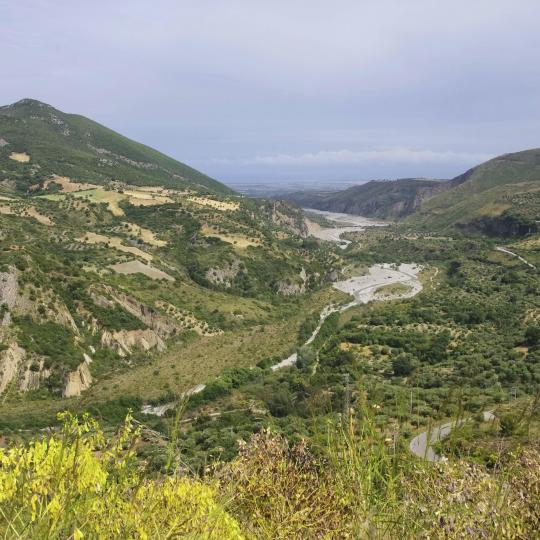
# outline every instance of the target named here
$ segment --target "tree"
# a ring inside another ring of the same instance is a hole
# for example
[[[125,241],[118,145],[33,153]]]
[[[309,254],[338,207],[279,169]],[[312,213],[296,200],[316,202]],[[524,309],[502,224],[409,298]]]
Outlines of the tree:
[[[415,367],[413,359],[411,355],[407,354],[400,354],[400,355],[392,359],[392,367],[393,371],[396,376],[406,376],[412,373]]]
[[[535,346],[540,344],[540,326],[529,326],[525,332],[525,340],[527,345],[531,346]]]

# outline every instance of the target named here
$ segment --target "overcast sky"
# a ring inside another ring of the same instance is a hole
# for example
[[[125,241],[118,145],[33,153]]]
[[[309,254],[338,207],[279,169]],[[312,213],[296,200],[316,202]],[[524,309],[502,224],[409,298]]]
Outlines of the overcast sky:
[[[0,0],[0,105],[30,97],[42,100],[64,111],[83,114],[227,182],[237,180],[271,181],[306,180],[350,181],[410,176],[451,177],[493,155],[540,146],[540,0],[144,0]]]

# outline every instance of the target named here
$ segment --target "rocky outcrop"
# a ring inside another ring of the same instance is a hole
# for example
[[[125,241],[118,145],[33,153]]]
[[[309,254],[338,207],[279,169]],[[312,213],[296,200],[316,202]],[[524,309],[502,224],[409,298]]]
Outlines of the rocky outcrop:
[[[12,381],[16,382],[20,391],[25,392],[38,389],[43,381],[51,375],[51,370],[44,367],[44,360],[39,360],[28,358],[27,352],[16,344],[18,343],[13,343],[2,353],[0,353],[0,395],[4,392],[8,386]]]
[[[76,370],[69,373],[65,387],[63,392],[63,396],[66,397],[80,396],[83,391],[89,388],[92,382],[92,378],[90,372],[88,363],[86,360],[80,364]]]
[[[207,270],[205,276],[209,282],[215,285],[222,286],[226,288],[230,288],[234,279],[240,271],[240,261],[236,260],[230,262],[225,262],[222,267],[212,267]]]
[[[302,211],[298,208],[284,201],[278,200],[269,203],[271,206],[270,214],[272,222],[304,238],[308,236],[308,231]]]
[[[15,343],[11,343],[7,349],[0,353],[0,394],[2,394],[10,383],[17,375],[19,371],[19,367],[27,356],[25,350],[20,347]]]
[[[136,299],[109,286],[104,286],[99,289],[95,288],[90,290],[90,295],[96,304],[106,308],[112,307],[116,303],[153,330],[159,337],[166,337],[177,332],[180,328],[176,322],[164,316],[156,309],[143,303]]]
[[[44,362],[40,361],[36,369],[36,363],[27,363],[26,368],[20,380],[19,389],[23,392],[25,392],[38,389],[43,381],[49,377],[52,371],[44,368]]]
[[[4,305],[11,309],[16,305],[18,297],[19,288],[17,278],[16,271],[14,270],[8,272],[0,272],[0,306]]]
[[[284,296],[292,296],[301,294],[305,293],[306,289],[306,285],[308,280],[308,276],[304,268],[302,268],[297,278],[293,280],[287,279],[280,281],[277,285],[277,289],[278,293]]]
[[[101,344],[114,350],[120,356],[124,357],[131,354],[134,349],[141,349],[147,351],[154,349],[158,351],[163,351],[166,347],[164,342],[156,332],[150,329],[144,330],[135,330],[131,331],[123,330],[114,332],[104,331],[101,338]]]

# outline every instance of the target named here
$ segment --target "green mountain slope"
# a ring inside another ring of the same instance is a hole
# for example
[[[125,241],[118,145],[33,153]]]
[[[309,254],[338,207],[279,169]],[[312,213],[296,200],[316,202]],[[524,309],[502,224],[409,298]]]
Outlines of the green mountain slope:
[[[327,295],[327,276],[336,263],[333,253],[307,238],[302,212],[287,203],[243,198],[205,176],[165,156],[114,133],[80,116],[64,115],[43,104],[26,100],[0,111],[0,397],[3,422],[10,411],[25,422],[42,416],[46,410],[57,410],[77,395],[94,403],[134,396],[136,400],[155,398],[171,392],[177,394],[231,366],[252,366],[267,356],[288,353],[300,323]],[[106,379],[123,373],[125,384],[108,385]]]
[[[406,218],[407,223],[428,229],[441,230],[452,228],[483,233],[495,236],[521,236],[539,231],[540,207],[540,149],[533,149],[500,156],[478,166],[451,180],[445,181],[417,179],[401,179],[393,181],[373,181],[338,192],[299,192],[284,197],[304,207],[382,218]]]
[[[70,177],[75,180],[102,184],[112,180],[117,180],[133,185],[158,185],[178,188],[189,187],[221,193],[232,193],[229,188],[194,169],[142,144],[133,141],[83,116],[63,113],[48,105],[31,99],[24,99],[11,105],[0,107],[0,170],[5,184],[15,185],[22,191],[53,174]],[[29,157],[27,162],[15,161],[9,157],[15,152]]]
[[[504,235],[520,235],[535,231],[540,217],[540,149],[533,149],[520,152],[503,155],[480,165],[448,182],[451,188],[425,203],[419,211],[408,220],[412,223],[437,228],[458,227],[468,229],[475,229],[489,234]]]
[[[425,201],[448,188],[446,183],[438,180],[420,179],[410,179],[406,178],[393,181],[372,181],[337,192],[320,192],[310,191],[287,194],[285,198],[305,207],[315,208],[321,210],[354,214],[370,217],[385,218],[400,218],[411,214]]]

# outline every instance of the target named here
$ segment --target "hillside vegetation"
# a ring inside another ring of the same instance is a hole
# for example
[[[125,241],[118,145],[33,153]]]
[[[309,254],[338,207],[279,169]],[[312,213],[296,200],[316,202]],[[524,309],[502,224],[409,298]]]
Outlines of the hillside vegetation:
[[[416,179],[401,179],[393,181],[373,181],[338,192],[299,192],[283,196],[301,206],[323,210],[348,213],[371,217],[396,219],[403,218],[413,227],[439,231],[453,229],[471,232],[478,232],[496,237],[519,237],[539,231],[540,203],[540,149],[526,151],[503,155],[482,164],[451,180],[443,181]]]
[[[114,179],[135,185],[165,186],[180,189],[188,187],[222,193],[232,193],[230,189],[196,170],[144,145],[135,142],[83,116],[64,113],[44,103],[30,99],[24,99],[11,105],[0,107],[0,169],[2,176],[0,183],[24,192],[31,186],[45,181],[53,174],[104,185]]]
[[[70,399],[97,391],[92,403],[135,395],[137,400],[181,392],[232,365],[253,365],[272,349],[288,351],[287,337],[301,321],[302,311],[322,302],[328,271],[340,262],[331,251],[306,238],[306,227],[299,210],[285,203],[244,199],[198,172],[81,117],[64,114],[39,102],[26,100],[0,109],[0,166],[2,173],[0,204],[0,393],[3,410],[1,422],[10,423],[7,409],[31,424],[34,410],[45,426]],[[258,344],[260,352],[234,351],[244,339]],[[290,317],[297,319],[283,332],[283,320]],[[214,350],[214,357],[200,357],[203,350]],[[122,382],[104,383],[110,377],[122,377]],[[283,343],[271,342],[278,332]],[[158,373],[164,363],[169,373]]]
[[[353,214],[384,219],[395,219],[404,217],[414,212],[427,200],[448,188],[448,184],[442,181],[425,179],[400,179],[393,181],[372,181],[337,192],[317,192],[313,191],[299,192],[286,195],[283,197],[294,202],[305,208],[313,208],[327,211]]]
[[[475,230],[497,236],[522,236],[538,230],[538,219],[540,215],[540,148],[516,153],[503,155],[478,166],[450,181],[451,189],[426,202],[417,214],[409,218],[412,224],[439,229],[455,226],[464,229]]]
[[[447,183],[422,180],[371,183],[362,188],[374,198],[369,211],[399,218],[414,210],[407,220],[370,228],[365,224],[342,227],[326,215],[307,222],[300,208],[286,202],[243,198],[201,174],[79,117],[64,115],[45,105],[27,100],[0,110],[0,380],[0,533],[6,538],[216,538],[277,539],[364,538],[383,539],[534,538],[540,524],[540,465],[538,421],[540,397],[540,235],[536,230],[537,151],[499,158]],[[453,421],[448,439],[423,445],[444,458],[433,463],[410,451],[411,445]],[[493,241],[492,234],[514,238]]]
[[[111,538],[303,539],[314,538],[435,538],[456,539],[466,537],[511,539],[535,537],[540,521],[540,454],[533,449],[521,450],[492,471],[462,462],[437,465],[416,461],[401,449],[387,445],[365,411],[360,422],[352,416],[348,422],[327,425],[325,442],[316,446],[303,443],[290,445],[280,436],[264,430],[244,445],[238,458],[209,472],[204,479],[194,479],[183,473],[172,453],[168,463],[168,475],[151,476],[135,458],[135,449],[145,429],[134,429],[129,417],[122,430],[108,439],[90,418],[77,419],[66,415],[62,432],[24,446],[17,446],[8,451],[0,450],[0,531],[5,537],[28,538]]]

